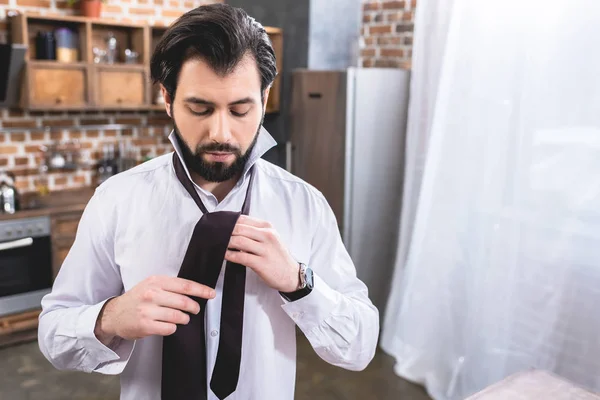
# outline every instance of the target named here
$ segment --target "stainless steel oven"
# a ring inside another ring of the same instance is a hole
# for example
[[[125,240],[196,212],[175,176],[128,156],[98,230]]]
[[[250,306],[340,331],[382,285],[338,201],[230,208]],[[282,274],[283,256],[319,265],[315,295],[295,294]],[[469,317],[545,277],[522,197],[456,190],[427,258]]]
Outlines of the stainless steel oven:
[[[52,250],[50,232],[50,217],[37,217],[31,218],[0,221],[0,317],[40,307],[42,297],[50,292],[52,284]]]

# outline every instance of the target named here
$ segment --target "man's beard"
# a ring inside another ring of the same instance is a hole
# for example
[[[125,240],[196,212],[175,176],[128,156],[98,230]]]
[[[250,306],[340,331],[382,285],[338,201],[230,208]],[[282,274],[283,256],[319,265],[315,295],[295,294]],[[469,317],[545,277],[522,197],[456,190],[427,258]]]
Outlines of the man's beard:
[[[222,182],[230,180],[237,176],[241,175],[251,154],[253,149],[256,145],[262,122],[259,126],[252,142],[243,155],[240,148],[226,143],[211,143],[203,145],[198,145],[194,152],[183,139],[173,119],[174,131],[179,143],[186,166],[202,178],[209,182]],[[209,162],[204,159],[204,155],[208,152],[229,152],[236,157],[230,166],[222,162]]]

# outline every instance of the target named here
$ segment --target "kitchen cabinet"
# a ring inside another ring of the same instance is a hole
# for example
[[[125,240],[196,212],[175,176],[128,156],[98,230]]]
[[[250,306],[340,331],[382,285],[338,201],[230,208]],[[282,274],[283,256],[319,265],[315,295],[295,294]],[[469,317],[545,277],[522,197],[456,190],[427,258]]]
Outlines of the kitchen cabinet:
[[[69,251],[74,242],[78,226],[82,213],[80,212],[65,212],[51,215],[51,234],[52,242],[53,264],[53,278],[55,278]]]
[[[21,88],[20,103],[22,109],[43,111],[64,110],[149,110],[164,110],[164,105],[157,101],[158,87],[150,82],[150,61],[152,52],[167,28],[130,22],[126,23],[117,21],[76,16],[46,16],[23,13],[10,18],[13,43],[28,45]],[[62,48],[54,53],[56,59],[44,60],[38,59],[38,35],[66,27],[75,34],[75,46],[66,50]],[[277,65],[280,72],[283,68],[283,32],[280,28],[266,27],[277,57]],[[266,109],[267,113],[279,112],[280,105],[281,75],[278,75],[273,83]],[[108,37],[114,37],[117,43],[117,56],[114,62],[108,63],[93,49],[105,49]],[[126,62],[125,49],[137,52],[137,57]]]

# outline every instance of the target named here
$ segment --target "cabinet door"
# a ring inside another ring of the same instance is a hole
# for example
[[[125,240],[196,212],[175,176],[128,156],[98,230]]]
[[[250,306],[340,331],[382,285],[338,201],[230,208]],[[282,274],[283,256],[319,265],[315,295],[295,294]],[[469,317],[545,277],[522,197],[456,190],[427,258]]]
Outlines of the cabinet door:
[[[89,105],[88,99],[87,82],[87,68],[78,66],[52,66],[41,63],[34,63],[28,66],[28,77],[29,89],[25,94],[29,108],[59,109],[82,108]]]
[[[51,226],[53,261],[53,278],[55,278],[74,242],[78,225],[82,214],[81,212],[71,212],[69,213],[56,214],[52,216]]]
[[[130,70],[120,68],[118,69],[99,68],[96,73],[97,91],[97,102],[99,107],[127,108],[144,106],[146,96],[145,71],[136,69]]]

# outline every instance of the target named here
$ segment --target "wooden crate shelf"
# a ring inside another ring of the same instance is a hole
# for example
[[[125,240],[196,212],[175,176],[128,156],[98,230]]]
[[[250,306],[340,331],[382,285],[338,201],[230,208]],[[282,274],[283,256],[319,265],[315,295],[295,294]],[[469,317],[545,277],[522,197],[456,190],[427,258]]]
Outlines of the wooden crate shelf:
[[[28,45],[21,94],[21,109],[42,111],[97,110],[164,110],[164,106],[156,103],[159,87],[150,82],[150,63],[151,55],[167,27],[133,23],[127,23],[106,19],[75,16],[44,16],[22,13],[10,18],[13,43]],[[47,32],[64,27],[68,28],[75,33],[77,38],[76,61],[68,62],[36,59],[36,34],[43,31]],[[94,47],[104,48],[105,40],[110,32],[118,39],[118,60],[112,64],[94,62]],[[283,40],[283,33],[281,29],[272,27],[265,27],[271,39],[277,57],[278,71],[282,72]],[[267,113],[279,112],[280,105],[281,77],[277,76],[273,84],[266,109]],[[137,62],[133,64],[125,63],[124,52],[127,48],[138,53]]]

